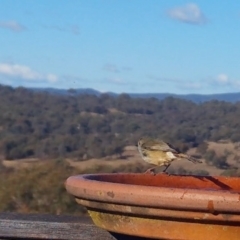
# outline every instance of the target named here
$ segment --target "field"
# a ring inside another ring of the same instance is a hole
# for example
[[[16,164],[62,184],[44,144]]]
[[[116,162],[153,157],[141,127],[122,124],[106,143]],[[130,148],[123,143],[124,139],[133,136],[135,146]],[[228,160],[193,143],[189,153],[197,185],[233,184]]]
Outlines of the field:
[[[61,159],[49,160],[51,159],[42,160],[33,158],[14,160],[3,160],[0,177],[0,211],[8,211],[26,213],[41,213],[81,215],[86,214],[85,208],[79,206],[69,194],[66,194],[64,183],[69,176],[86,173],[121,172],[144,172],[152,166],[144,162],[139,155],[136,146],[126,146],[122,155],[123,156],[115,155],[99,159],[93,159],[82,161],[76,161],[73,159]],[[221,169],[214,166],[208,161],[204,159],[202,164],[194,164],[186,160],[174,161],[168,171],[171,174],[180,174],[209,175],[224,175],[239,176],[239,172],[235,169],[240,167],[238,153],[239,143],[221,142],[208,142],[208,151],[213,149],[216,153],[215,160],[221,159],[221,156],[227,156],[227,161],[229,165],[228,169]],[[196,155],[196,149],[193,148],[188,151],[189,154]],[[161,167],[155,172],[161,172]],[[236,168],[233,170],[229,169]]]
[[[66,162],[80,172],[90,172],[93,168],[95,173],[97,168],[107,172],[113,169],[117,169],[121,171],[121,169],[130,169],[127,171],[131,172],[131,167],[135,168],[138,166],[139,172],[143,172],[151,166],[143,161],[140,156],[135,146],[126,146],[121,157],[118,155],[109,156],[104,158],[98,159],[91,159],[83,161],[76,161],[72,159],[65,159]],[[238,155],[239,143],[223,142],[208,142],[208,150],[214,150],[219,157],[227,153],[228,154],[227,161],[231,168],[240,168],[240,162],[236,159],[239,159]],[[226,169],[220,169],[212,165],[206,164],[205,159],[202,159],[204,163],[200,164],[194,164],[186,160],[177,161],[173,162],[169,170],[171,172],[177,172],[180,168],[185,170],[189,172],[196,173],[200,171],[207,171],[211,175],[221,175]],[[2,163],[6,168],[10,168],[17,169],[27,168],[38,165],[44,165],[45,162],[50,160],[41,160],[34,158],[28,158],[30,159],[8,160],[3,160]],[[192,155],[196,154],[196,149],[192,148],[187,152]]]

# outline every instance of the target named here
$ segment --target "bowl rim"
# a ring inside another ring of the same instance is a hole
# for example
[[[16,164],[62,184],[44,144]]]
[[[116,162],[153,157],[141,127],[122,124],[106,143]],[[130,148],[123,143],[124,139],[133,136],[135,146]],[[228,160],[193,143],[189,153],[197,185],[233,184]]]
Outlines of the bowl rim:
[[[82,199],[108,203],[122,204],[124,205],[148,207],[170,209],[189,211],[193,210],[196,211],[203,211],[215,213],[240,213],[240,192],[233,192],[225,190],[197,189],[187,188],[162,187],[138,185],[118,183],[102,181],[96,180],[99,178],[119,176],[135,176],[144,175],[140,173],[99,173],[95,174],[87,174],[71,176],[66,180],[65,185],[67,192],[76,197]],[[227,177],[213,177],[217,179],[222,179]],[[177,179],[182,176],[175,175],[174,177]],[[173,176],[165,175],[166,179]],[[190,180],[193,176],[185,176],[183,177],[189,177]],[[235,178],[227,178],[230,179],[237,179]]]

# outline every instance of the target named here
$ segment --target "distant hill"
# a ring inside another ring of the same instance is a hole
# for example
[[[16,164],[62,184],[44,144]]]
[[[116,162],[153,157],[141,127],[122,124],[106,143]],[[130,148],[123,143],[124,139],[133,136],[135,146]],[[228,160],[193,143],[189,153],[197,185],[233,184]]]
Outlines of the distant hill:
[[[97,96],[101,94],[99,91],[89,88],[73,89],[64,89],[48,88],[29,88],[32,90],[36,92],[47,92],[52,94],[61,95],[75,95],[84,94],[97,95]]]
[[[184,95],[168,93],[125,93],[134,98],[156,98],[160,100],[162,100],[168,97],[173,97],[181,99],[189,100],[195,103],[200,103],[213,100],[224,101],[234,103],[240,101],[240,92],[236,92],[238,93],[233,93],[211,94],[206,95],[200,94],[188,94]],[[36,92],[47,92],[51,94],[62,95],[75,95],[86,94],[100,96],[102,93],[96,90],[90,88],[70,89],[66,89],[46,88],[32,88],[30,89]],[[112,96],[116,96],[120,94],[110,92],[106,92],[106,94],[108,94]]]
[[[128,94],[132,97],[148,98],[153,97],[158,99],[161,100],[165,99],[167,97],[173,97],[186,100],[189,100],[195,103],[200,103],[208,101],[215,100],[221,101],[230,102],[234,103],[240,101],[240,92],[238,93],[233,93],[213,94],[206,95],[198,94],[188,94],[184,95],[167,93],[152,93],[140,94],[142,93],[136,94]]]

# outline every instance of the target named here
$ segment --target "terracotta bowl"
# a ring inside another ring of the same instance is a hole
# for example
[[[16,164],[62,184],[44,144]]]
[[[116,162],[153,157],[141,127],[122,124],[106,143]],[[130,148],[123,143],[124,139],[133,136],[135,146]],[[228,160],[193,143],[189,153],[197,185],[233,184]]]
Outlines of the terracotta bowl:
[[[75,197],[77,202],[87,208],[90,215],[96,225],[109,231],[128,235],[145,237],[150,239],[199,240],[240,240],[240,178],[218,177],[181,176],[161,174],[156,175],[146,174],[89,174],[69,177],[66,182],[66,190]]]

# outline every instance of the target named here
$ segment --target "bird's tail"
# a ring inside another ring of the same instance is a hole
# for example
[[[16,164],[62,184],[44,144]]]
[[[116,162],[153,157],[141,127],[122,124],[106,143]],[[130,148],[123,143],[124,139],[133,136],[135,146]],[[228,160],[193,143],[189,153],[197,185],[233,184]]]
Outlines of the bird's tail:
[[[179,159],[180,158],[183,158],[188,160],[194,163],[201,163],[203,162],[199,159],[197,159],[193,157],[186,154],[183,154],[182,153],[178,154]]]

